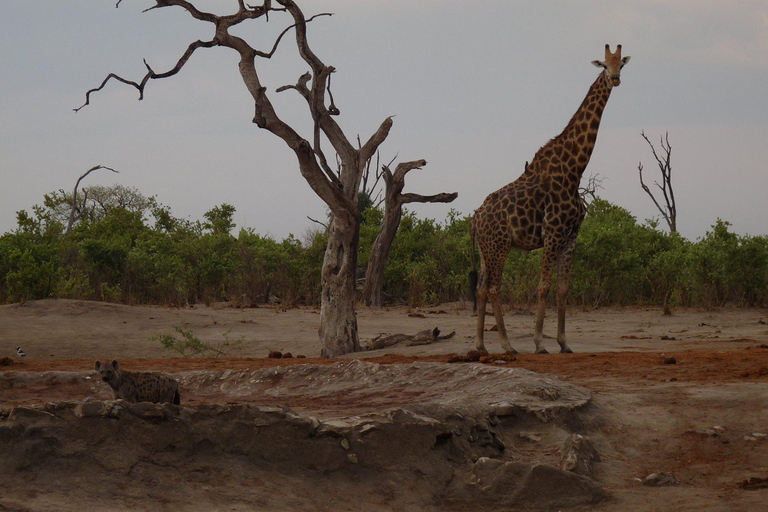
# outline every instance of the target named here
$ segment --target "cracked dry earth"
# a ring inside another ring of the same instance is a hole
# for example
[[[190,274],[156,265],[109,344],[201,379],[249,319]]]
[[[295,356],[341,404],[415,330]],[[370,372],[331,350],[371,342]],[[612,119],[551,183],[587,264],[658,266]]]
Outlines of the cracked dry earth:
[[[263,510],[268,511],[407,510],[760,511],[768,498],[768,332],[765,310],[687,311],[662,319],[656,311],[634,310],[571,314],[572,345],[584,351],[571,355],[520,354],[514,362],[492,357],[489,363],[448,363],[450,352],[466,353],[475,320],[464,310],[414,320],[406,310],[360,311],[360,325],[377,325],[377,332],[416,332],[428,322],[458,333],[455,339],[427,346],[374,352],[370,358],[333,360],[250,357],[219,359],[167,359],[158,348],[145,347],[146,360],[133,357],[131,337],[157,323],[178,321],[179,310],[106,305],[73,301],[41,301],[20,307],[0,306],[0,348],[21,343],[30,360],[0,368],[0,510]],[[253,329],[245,350],[287,349],[312,355],[315,339],[304,332],[318,318],[312,310],[234,312],[225,309],[203,308],[185,314],[186,326]],[[118,358],[125,369],[163,369],[179,379],[183,406],[131,404],[110,400],[110,393],[92,371],[93,359]],[[654,487],[641,483],[648,474],[673,473],[677,484]],[[108,332],[101,346],[82,333]],[[511,325],[530,330],[530,317],[510,320]],[[528,338],[517,342],[518,349],[533,349]],[[677,364],[663,364],[671,355]]]

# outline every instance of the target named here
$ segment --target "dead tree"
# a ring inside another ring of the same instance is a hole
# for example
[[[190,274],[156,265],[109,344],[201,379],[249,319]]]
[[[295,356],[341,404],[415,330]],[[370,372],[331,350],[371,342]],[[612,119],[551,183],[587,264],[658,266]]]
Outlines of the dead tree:
[[[237,12],[227,15],[218,15],[199,10],[190,0],[156,0],[156,4],[146,10],[172,6],[180,7],[197,20],[211,24],[213,35],[209,41],[193,41],[172,69],[156,73],[145,60],[147,72],[138,83],[110,73],[100,86],[87,92],[84,106],[88,105],[91,94],[100,90],[112,79],[136,88],[141,99],[150,80],[167,78],[177,74],[198,49],[224,47],[239,53],[239,72],[245,86],[249,92],[254,106],[253,123],[282,139],[295,155],[300,172],[314,192],[326,203],[331,212],[328,227],[328,241],[322,268],[321,310],[319,331],[322,357],[332,357],[360,350],[355,309],[355,284],[359,238],[360,217],[357,201],[363,171],[367,162],[387,137],[392,125],[392,118],[386,118],[363,145],[353,145],[334,118],[340,114],[330,89],[333,66],[327,65],[311,50],[307,36],[307,23],[320,16],[331,15],[323,13],[307,18],[293,0],[264,0],[262,5],[251,6],[239,0]],[[278,87],[275,92],[294,90],[305,100],[314,125],[312,140],[306,140],[292,127],[283,121],[275,110],[266,87],[262,82],[256,63],[257,59],[271,59],[285,34],[295,29],[295,40],[299,54],[310,70],[299,78],[295,84]],[[241,23],[256,20],[269,21],[286,15],[290,20],[269,51],[258,50],[232,31],[242,34]],[[338,174],[331,170],[320,143],[329,143],[340,159],[341,169]]]
[[[586,184],[579,186],[579,194],[584,205],[586,207],[597,198],[597,190],[603,188],[602,183],[604,179],[600,177],[598,173],[589,177]]]
[[[366,305],[381,306],[381,290],[388,257],[402,217],[402,208],[404,204],[415,202],[426,203],[449,203],[456,199],[458,193],[442,193],[429,196],[407,193],[402,193],[405,185],[405,177],[408,172],[414,169],[419,169],[427,164],[425,160],[399,163],[393,175],[388,166],[383,166],[383,177],[385,185],[385,210],[380,229],[373,245],[367,269],[365,283],[362,294],[363,301]]]
[[[69,234],[77,218],[78,202],[77,203],[78,189],[81,181],[91,173],[100,169],[106,169],[116,173],[119,172],[107,166],[97,165],[91,168],[78,178],[75,185],[72,198],[72,203],[70,213],[66,230],[65,229],[65,234]],[[87,199],[87,191],[83,203],[84,208],[87,200]]]
[[[650,196],[653,202],[667,223],[671,233],[677,232],[676,222],[677,216],[675,199],[672,184],[671,151],[671,146],[668,139],[668,131],[661,139],[661,147],[664,154],[659,156],[655,148],[646,135],[642,132],[640,133],[650,147],[662,175],[662,184],[657,181],[654,184],[660,189],[664,202],[664,206],[661,205],[647,185],[643,182],[643,166],[641,161],[638,165],[641,186],[646,193]]]

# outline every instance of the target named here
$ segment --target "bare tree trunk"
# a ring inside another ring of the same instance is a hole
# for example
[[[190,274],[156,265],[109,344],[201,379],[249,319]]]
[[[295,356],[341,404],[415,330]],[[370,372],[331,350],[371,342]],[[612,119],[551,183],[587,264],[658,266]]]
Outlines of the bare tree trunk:
[[[372,247],[367,268],[362,296],[362,300],[366,305],[380,307],[382,306],[381,293],[387,260],[402,217],[402,205],[398,203],[394,208],[386,208],[380,229]]]
[[[355,312],[357,255],[359,242],[359,221],[348,216],[333,215],[329,225],[328,236],[328,243],[324,257],[322,271],[322,291],[319,335],[322,343],[321,357],[333,357],[360,350],[357,323]]]
[[[391,248],[401,221],[403,204],[414,202],[427,203],[434,203],[438,202],[449,203],[456,199],[457,193],[442,193],[430,196],[424,196],[416,194],[402,194],[405,184],[405,177],[408,172],[414,169],[419,169],[427,164],[425,160],[399,163],[393,175],[387,166],[383,166],[383,176],[386,188],[385,197],[385,211],[381,226],[372,248],[366,274],[365,284],[363,290],[363,300],[365,304],[379,307],[382,305],[381,292],[387,262]]]

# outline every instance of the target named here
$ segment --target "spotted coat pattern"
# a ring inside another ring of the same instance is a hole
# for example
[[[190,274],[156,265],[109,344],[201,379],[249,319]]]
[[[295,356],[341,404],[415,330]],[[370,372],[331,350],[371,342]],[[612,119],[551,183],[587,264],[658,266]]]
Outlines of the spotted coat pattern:
[[[133,372],[120,369],[119,363],[115,360],[110,364],[103,364],[98,361],[95,362],[94,368],[100,375],[100,379],[109,385],[112,391],[114,400],[121,399],[131,402],[173,403],[179,405],[180,401],[178,382],[168,375],[160,372]]]

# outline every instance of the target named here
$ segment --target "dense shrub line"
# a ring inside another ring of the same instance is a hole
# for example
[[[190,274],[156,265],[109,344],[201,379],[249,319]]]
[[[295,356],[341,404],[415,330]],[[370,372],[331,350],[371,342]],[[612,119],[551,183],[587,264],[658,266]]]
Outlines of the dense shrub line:
[[[277,299],[286,305],[318,305],[325,236],[320,232],[309,233],[302,242],[292,235],[279,242],[245,227],[234,235],[233,207],[225,204],[208,211],[203,222],[177,219],[151,199],[133,208],[117,205],[81,219],[71,233],[63,235],[62,213],[49,206],[34,208],[33,216],[22,210],[17,216],[18,228],[0,237],[0,302],[14,302],[52,297],[99,300],[137,304],[181,305],[200,302],[229,301],[237,305],[259,304]],[[575,249],[569,303],[596,307],[607,305],[673,305],[711,307],[729,304],[764,307],[768,302],[768,237],[732,234],[726,221],[718,220],[702,239],[692,242],[678,235],[664,233],[652,222],[640,224],[628,211],[598,198],[590,206]],[[469,218],[452,211],[443,223],[406,213],[394,244],[385,276],[384,291],[390,296],[417,306],[467,298],[472,249],[469,234]],[[513,251],[506,264],[503,288],[504,301],[521,308],[534,303],[541,259],[540,250],[527,255]],[[360,236],[360,267],[364,269],[383,213],[377,208],[365,210]]]

